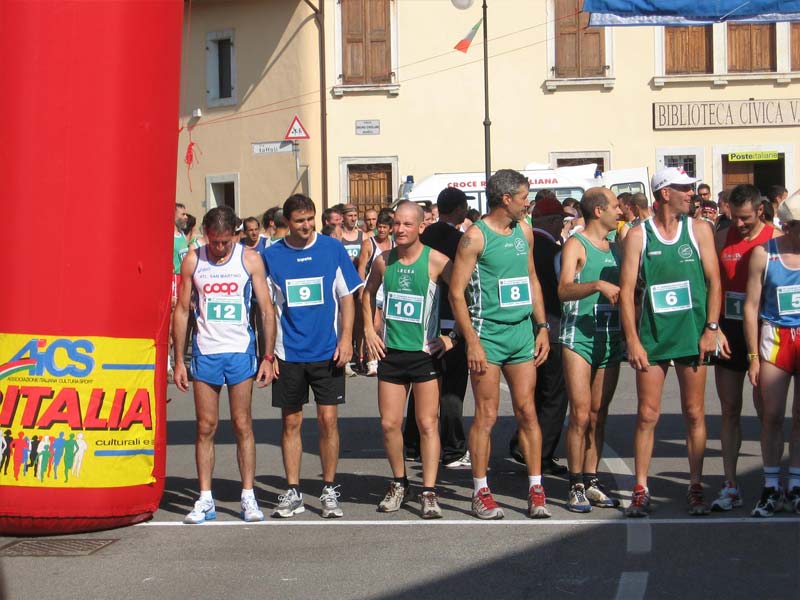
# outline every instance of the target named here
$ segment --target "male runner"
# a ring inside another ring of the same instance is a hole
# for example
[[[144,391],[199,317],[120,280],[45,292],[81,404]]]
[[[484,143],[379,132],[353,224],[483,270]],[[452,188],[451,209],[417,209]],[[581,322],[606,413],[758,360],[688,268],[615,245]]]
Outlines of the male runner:
[[[379,255],[392,249],[395,245],[391,232],[393,224],[393,215],[388,212],[381,211],[377,218],[377,225],[376,234],[367,238],[363,241],[357,264],[358,274],[365,282],[368,278],[373,262]],[[382,330],[382,319],[381,312],[383,308],[383,293],[380,288],[375,295],[376,306],[374,327],[378,331]],[[366,375],[372,377],[377,375],[378,359],[373,356],[367,356]],[[364,355],[359,355],[359,363],[363,362]]]
[[[446,256],[422,244],[419,237],[424,228],[424,215],[421,206],[409,201],[403,201],[398,206],[394,217],[393,232],[397,247],[375,259],[362,299],[366,343],[372,356],[379,356],[378,375],[378,396],[385,447],[394,478],[377,509],[382,512],[399,511],[409,488],[405,470],[401,429],[409,386],[413,389],[417,425],[420,432],[423,479],[423,487],[419,497],[422,518],[438,518],[442,515],[435,487],[441,448],[438,429],[440,357],[453,347],[453,341],[448,335],[439,335],[439,280],[449,280],[452,264]],[[385,297],[385,323],[384,340],[374,329],[372,308],[374,295],[383,284]]]
[[[463,406],[468,380],[468,371],[464,344],[456,344],[452,351],[448,351],[443,358],[440,398],[440,437],[442,448],[442,465],[447,468],[458,469],[471,469],[470,455],[467,448],[463,420]],[[466,194],[458,188],[448,187],[439,192],[437,203],[441,219],[426,228],[420,236],[421,241],[426,245],[442,253],[453,262],[463,233],[459,229],[468,208],[468,200]],[[404,444],[407,451],[419,457],[419,435],[414,414],[414,403],[409,401],[404,433]],[[455,336],[454,329],[455,322],[447,295],[449,289],[446,283],[440,282],[442,300],[439,304],[439,314],[442,333]]]
[[[728,357],[728,343],[718,324],[721,297],[719,267],[714,250],[713,234],[709,224],[689,218],[696,179],[689,177],[681,168],[669,167],[655,173],[651,185],[657,201],[655,215],[630,231],[626,239],[620,276],[620,308],[630,364],[636,371],[638,410],[634,440],[636,483],[626,517],[644,517],[651,507],[647,479],[665,378],[672,360],[675,366],[680,389],[682,410],[686,424],[690,482],[687,497],[690,515],[706,515],[711,511],[705,501],[701,480],[706,437],[704,398],[707,360],[719,349],[724,357]],[[641,317],[637,326],[635,314],[634,293],[639,277],[644,287]]]
[[[175,383],[181,391],[189,391],[188,378],[184,362],[187,323],[190,309],[194,311],[196,326],[193,338],[192,366],[193,388],[197,420],[196,459],[201,496],[184,520],[188,524],[195,524],[216,518],[215,506],[211,490],[214,461],[214,441],[219,415],[219,395],[222,386],[227,384],[232,422],[237,446],[237,457],[242,480],[241,513],[245,521],[260,521],[264,518],[253,492],[255,468],[255,443],[252,428],[251,406],[253,378],[263,387],[271,382],[274,376],[271,359],[275,336],[275,315],[267,288],[263,265],[259,255],[234,242],[235,213],[229,207],[218,207],[209,211],[202,220],[207,245],[191,250],[181,267],[181,285],[174,318],[173,334]],[[255,338],[247,317],[252,294],[256,296],[260,308],[267,353],[260,365],[256,357]]]
[[[181,275],[181,264],[184,257],[188,254],[189,246],[186,236],[183,232],[183,228],[186,224],[188,219],[185,206],[181,203],[175,203],[173,261],[174,275],[172,289],[172,306],[174,307],[177,300],[178,288],[180,287]]]
[[[541,433],[533,401],[537,366],[546,360],[549,351],[548,326],[546,321],[541,289],[532,257],[533,235],[529,226],[523,221],[527,211],[529,183],[527,177],[510,169],[496,171],[487,184],[489,214],[468,230],[461,240],[456,257],[449,295],[456,322],[465,339],[475,405],[475,417],[469,434],[474,490],[472,509],[473,515],[483,519],[499,519],[505,515],[492,496],[487,481],[487,471],[490,454],[491,432],[497,417],[501,371],[507,380],[518,424],[520,440],[528,472],[529,486],[528,503],[529,515],[534,518],[550,517],[541,480]],[[531,330],[531,312],[535,318],[537,333],[534,340]],[[468,299],[464,295],[469,284]]]
[[[364,214],[364,232],[372,235],[376,234],[378,211],[371,209],[367,209]]]
[[[303,496],[299,489],[302,448],[301,431],[304,404],[309,402],[309,385],[316,401],[323,483],[321,499],[323,518],[342,516],[335,476],[339,452],[338,405],[345,402],[345,382],[343,368],[352,357],[352,333],[354,314],[353,293],[363,285],[340,241],[314,232],[316,209],[312,199],[296,193],[284,202],[283,213],[288,222],[289,232],[287,236],[274,243],[262,253],[278,316],[275,373],[277,378],[273,387],[272,404],[282,409],[282,453],[288,488],[272,515],[276,517],[289,517],[304,512]]]
[[[619,285],[619,263],[616,246],[608,240],[608,235],[616,229],[617,220],[621,217],[619,201],[608,188],[590,188],[582,197],[580,207],[586,223],[584,230],[571,236],[563,247],[558,294],[563,303],[560,340],[563,348],[564,373],[570,410],[567,445],[570,485],[567,508],[574,512],[589,512],[592,507],[616,507],[619,503],[606,494],[597,475],[604,439],[604,429],[609,406],[616,388],[620,364],[625,354],[618,309]]]
[[[782,509],[800,513],[800,402],[798,398],[800,367],[800,195],[794,195],[781,203],[778,209],[778,216],[787,234],[752,249],[744,310],[744,329],[748,352],[750,381],[760,392],[761,447],[764,478],[764,486],[760,499],[752,512],[754,517],[769,517]],[[793,379],[795,388],[792,412],[792,426],[789,444],[789,475],[786,496],[780,483],[780,468],[784,444],[783,430],[788,389]],[[759,318],[761,323],[759,336]]]
[[[267,239],[260,236],[260,225],[258,220],[254,217],[249,217],[243,220],[243,235],[240,243],[245,246],[257,252],[259,252],[264,249],[266,240]]]
[[[750,260],[754,249],[782,233],[763,221],[764,207],[760,192],[756,187],[747,184],[736,186],[729,194],[732,220],[730,226],[716,233],[715,242],[719,258],[722,294],[722,314],[720,320],[720,328],[727,338],[730,348],[731,359],[718,358],[714,361],[716,386],[721,405],[721,425],[720,438],[725,480],[717,498],[712,502],[711,509],[726,511],[742,505],[741,493],[737,481],[737,465],[741,441],[741,415],[744,378],[749,366],[743,326],[743,312]],[[753,400],[756,407],[761,407],[757,387],[753,389]]]
[[[357,263],[361,251],[362,245],[365,235],[357,226],[358,222],[358,216],[357,209],[353,204],[348,204],[343,208],[342,237],[341,241],[354,263]]]

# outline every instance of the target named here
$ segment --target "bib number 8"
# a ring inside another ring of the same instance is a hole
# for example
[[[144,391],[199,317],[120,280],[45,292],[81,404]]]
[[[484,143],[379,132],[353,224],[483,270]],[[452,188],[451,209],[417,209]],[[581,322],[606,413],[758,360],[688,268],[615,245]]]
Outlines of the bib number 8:
[[[515,301],[520,299],[521,295],[520,290],[518,286],[514,286],[510,288],[510,298]]]

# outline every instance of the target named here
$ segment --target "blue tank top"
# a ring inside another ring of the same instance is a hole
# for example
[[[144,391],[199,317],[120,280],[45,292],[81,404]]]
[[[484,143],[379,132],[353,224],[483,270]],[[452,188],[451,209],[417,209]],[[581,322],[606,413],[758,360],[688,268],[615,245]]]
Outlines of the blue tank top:
[[[777,239],[770,239],[767,243],[767,251],[768,255],[764,275],[762,291],[762,302],[760,318],[776,326],[793,328],[800,327],[800,269],[791,269],[785,266],[780,257],[777,246]]]

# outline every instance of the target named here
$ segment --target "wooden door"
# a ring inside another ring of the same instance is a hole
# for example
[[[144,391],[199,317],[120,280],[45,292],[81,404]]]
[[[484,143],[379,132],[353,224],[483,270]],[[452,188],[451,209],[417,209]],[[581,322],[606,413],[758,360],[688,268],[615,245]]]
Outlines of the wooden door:
[[[742,162],[730,162],[727,156],[723,155],[722,165],[723,179],[723,189],[728,190],[740,184],[754,184],[754,170],[753,163],[748,161]]]
[[[365,210],[372,209],[378,210],[391,204],[393,196],[392,191],[392,164],[368,164],[364,165],[348,165],[349,187],[349,202],[357,206],[359,214],[363,215]]]

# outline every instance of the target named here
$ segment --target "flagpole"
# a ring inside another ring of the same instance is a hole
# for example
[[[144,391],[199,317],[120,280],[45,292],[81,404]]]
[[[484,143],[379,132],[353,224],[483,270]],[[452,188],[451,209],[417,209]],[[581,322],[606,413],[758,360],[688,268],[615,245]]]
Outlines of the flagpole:
[[[483,51],[484,73],[484,106],[485,112],[484,116],[485,156],[485,174],[487,185],[491,174],[491,122],[489,114],[489,85],[488,62],[488,31],[487,14],[487,0],[483,0],[482,6],[483,14]]]

